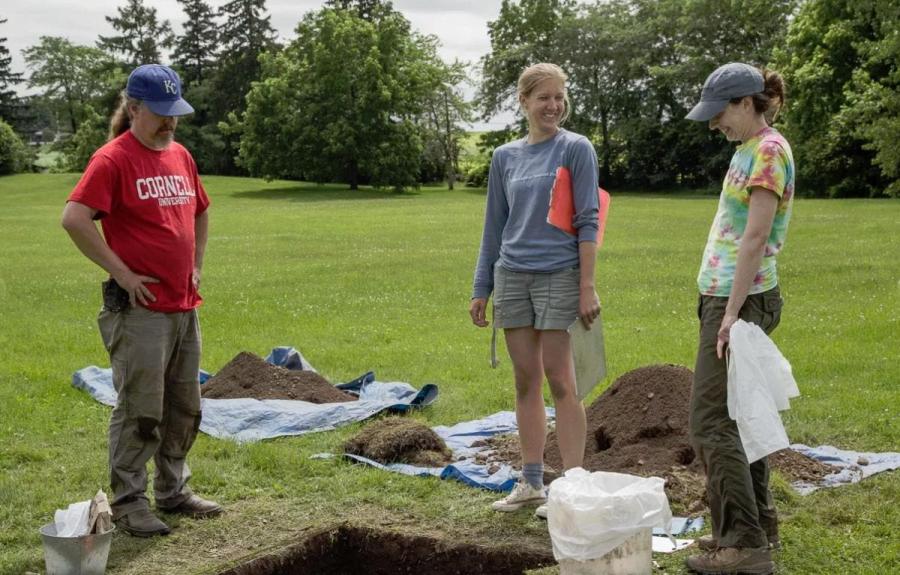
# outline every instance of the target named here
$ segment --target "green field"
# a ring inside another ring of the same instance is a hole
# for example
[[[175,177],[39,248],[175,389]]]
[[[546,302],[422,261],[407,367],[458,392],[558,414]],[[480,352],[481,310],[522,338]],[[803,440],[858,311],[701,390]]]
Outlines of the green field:
[[[484,190],[429,190],[406,194],[212,176],[204,181],[213,201],[203,288],[204,369],[216,371],[243,349],[264,356],[274,345],[295,345],[329,380],[342,382],[374,369],[379,380],[439,385],[440,400],[414,416],[431,425],[452,424],[513,407],[512,373],[508,359],[495,371],[488,368],[490,332],[470,325],[467,308],[484,207]],[[59,225],[59,215],[76,175],[26,175],[0,178],[0,319],[0,574],[44,570],[38,527],[52,520],[53,510],[106,489],[106,408],[70,386],[71,373],[84,366],[109,364],[95,325],[103,272],[78,253]],[[108,573],[215,573],[241,560],[297,541],[309,528],[345,520],[490,544],[549,545],[545,525],[526,512],[498,515],[487,508],[494,495],[449,482],[411,478],[350,465],[342,460],[310,460],[310,454],[336,451],[358,424],[338,431],[241,445],[201,435],[191,455],[194,489],[225,504],[228,513],[209,522],[171,518],[172,536],[143,541],[116,533]],[[797,200],[785,251],[779,261],[785,309],[774,338],[792,364],[802,395],[784,416],[790,438],[797,442],[871,451],[900,451],[900,201]],[[597,268],[611,379],[645,364],[672,363],[692,366],[697,328],[695,273],[717,201],[709,196],[614,195],[611,213]],[[895,573],[900,571],[900,473],[892,471],[857,484],[800,497],[776,477],[784,549],[775,556],[781,573]],[[682,554],[654,557],[668,573],[682,573]]]

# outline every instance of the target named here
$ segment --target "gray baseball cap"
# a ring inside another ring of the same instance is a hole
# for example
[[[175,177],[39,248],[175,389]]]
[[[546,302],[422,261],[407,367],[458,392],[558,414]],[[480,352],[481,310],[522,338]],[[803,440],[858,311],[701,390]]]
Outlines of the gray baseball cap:
[[[743,63],[728,63],[718,68],[709,75],[703,86],[700,100],[687,115],[686,119],[698,121],[709,121],[725,109],[731,99],[747,96],[763,92],[765,84],[762,74],[757,68]]]

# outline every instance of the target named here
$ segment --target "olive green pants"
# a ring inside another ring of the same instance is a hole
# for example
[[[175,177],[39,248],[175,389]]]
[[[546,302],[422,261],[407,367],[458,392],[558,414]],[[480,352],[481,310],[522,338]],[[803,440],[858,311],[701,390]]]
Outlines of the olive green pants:
[[[777,516],[769,486],[769,466],[765,457],[749,465],[745,455],[735,421],[729,417],[727,406],[727,369],[725,359],[718,359],[716,350],[718,331],[723,319],[728,298],[701,295],[698,308],[700,323],[699,346],[695,369],[690,411],[690,426],[692,443],[705,468],[707,479],[707,492],[712,524],[713,534],[721,547],[766,547],[768,537],[778,533]],[[749,295],[739,314],[740,319],[757,325],[769,334],[780,322],[782,300],[777,287],[764,293]]]
[[[110,354],[114,386],[119,396],[109,424],[109,461],[112,492],[111,505],[116,519],[134,510],[148,507],[146,463],[153,457],[156,469],[153,483],[156,505],[161,508],[174,507],[192,495],[187,484],[191,473],[184,460],[197,435],[201,418],[200,388],[198,378],[201,349],[201,334],[196,310],[176,313],[159,313],[136,305],[120,312],[101,311],[98,321],[103,342]]]

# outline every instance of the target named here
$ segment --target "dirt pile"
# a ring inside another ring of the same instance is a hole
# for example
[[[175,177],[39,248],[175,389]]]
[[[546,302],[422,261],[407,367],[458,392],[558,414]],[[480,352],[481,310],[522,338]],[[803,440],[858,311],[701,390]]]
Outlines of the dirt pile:
[[[817,483],[826,476],[839,471],[837,467],[820,462],[792,449],[785,449],[767,456],[771,468],[778,470],[789,482],[802,481],[812,483]]]
[[[665,478],[667,495],[675,512],[701,513],[705,507],[705,478],[702,462],[697,458],[689,440],[689,411],[693,374],[689,368],[673,365],[652,365],[633,370],[621,376],[586,409],[587,431],[584,468],[590,471],[613,471],[644,476],[655,475]],[[834,470],[830,467],[788,448],[771,455],[768,463],[790,481],[801,480],[815,482]],[[562,470],[557,435],[551,432],[545,451],[545,465]]]
[[[383,463],[403,463],[431,467],[442,467],[452,461],[452,454],[442,439],[427,426],[414,420],[397,417],[388,417],[367,425],[355,436],[344,443],[344,452],[365,457]]]
[[[300,400],[318,404],[324,403],[356,401],[357,398],[334,387],[330,382],[320,375],[311,371],[290,370],[269,364],[257,355],[247,352],[241,352],[201,387],[202,396],[211,399],[240,398]]]
[[[474,455],[475,463],[487,466],[490,474],[496,473],[503,464],[507,464],[517,470],[521,470],[521,452],[518,433],[495,435],[472,443],[473,448],[485,448]]]
[[[584,467],[591,471],[601,470],[646,475],[659,475],[673,468],[684,467],[700,472],[700,465],[688,440],[688,417],[693,373],[683,366],[667,365],[652,365],[633,370],[621,376],[586,409],[587,432]],[[563,469],[556,433],[549,435],[545,453],[545,463],[556,469]]]

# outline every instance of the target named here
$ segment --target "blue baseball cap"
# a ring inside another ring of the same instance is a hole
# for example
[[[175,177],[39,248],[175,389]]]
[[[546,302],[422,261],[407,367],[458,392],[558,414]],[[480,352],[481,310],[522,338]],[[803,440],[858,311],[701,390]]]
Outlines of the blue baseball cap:
[[[151,111],[160,116],[183,116],[194,112],[193,107],[182,98],[182,89],[180,79],[175,71],[168,67],[158,64],[147,64],[135,68],[129,76],[126,87],[127,96],[143,101]]]
[[[732,99],[752,95],[763,92],[765,88],[765,83],[761,72],[755,67],[742,63],[729,63],[718,68],[709,75],[702,88],[700,100],[687,115],[686,119],[698,121],[708,121],[723,111]]]

